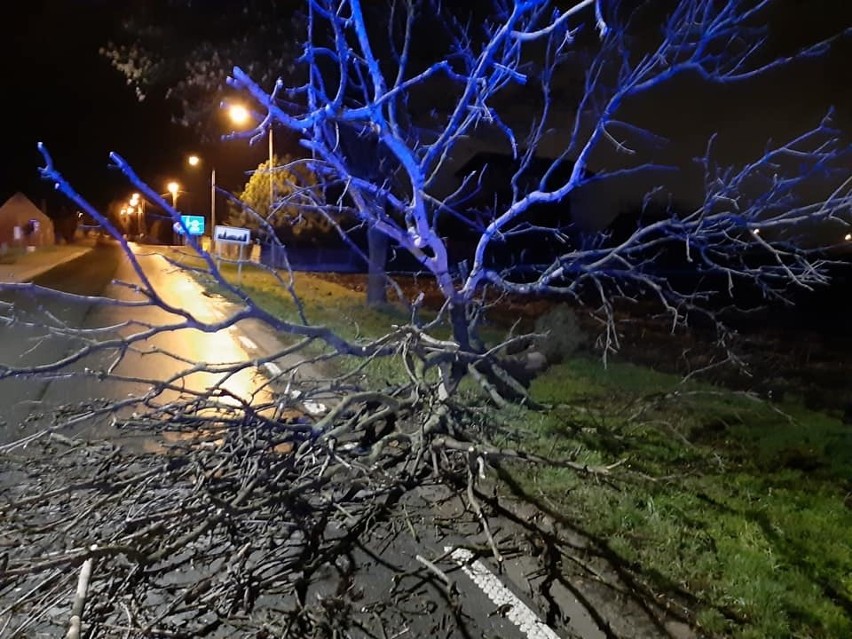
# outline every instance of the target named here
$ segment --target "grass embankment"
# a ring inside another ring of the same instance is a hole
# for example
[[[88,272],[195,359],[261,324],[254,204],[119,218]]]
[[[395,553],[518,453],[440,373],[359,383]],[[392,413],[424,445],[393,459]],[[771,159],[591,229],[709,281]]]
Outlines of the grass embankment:
[[[693,383],[626,363],[612,362],[606,368],[594,357],[578,358],[553,367],[532,383],[531,396],[553,408],[537,413],[517,409],[493,416],[510,424],[523,449],[555,459],[570,457],[595,464],[628,460],[611,482],[595,482],[563,469],[517,464],[506,469],[529,497],[597,539],[616,556],[634,568],[655,592],[686,594],[698,626],[705,634],[746,638],[852,638],[852,427],[842,424],[838,416],[811,412],[794,398],[782,404],[771,404],[717,387]],[[312,322],[327,325],[350,337],[375,337],[407,319],[401,310],[366,310],[362,294],[306,274],[297,274],[296,287]],[[249,268],[243,272],[243,285],[266,309],[289,319],[296,318],[293,305],[268,276]],[[385,377],[394,373],[392,366],[374,370]]]
[[[573,454],[594,464],[628,459],[623,476],[611,483],[593,482],[558,469],[518,466],[510,469],[524,491],[598,539],[622,559],[639,567],[653,589],[684,591],[696,599],[692,606],[701,628],[708,633],[747,638],[852,637],[852,446],[852,429],[835,417],[807,411],[799,402],[772,405],[714,387],[680,383],[680,379],[621,362],[605,368],[597,361],[578,359],[554,367],[532,384],[532,396],[555,407],[547,413],[523,414],[523,448],[555,458]]]
[[[390,325],[408,322],[408,317],[399,307],[392,305],[380,310],[370,309],[363,303],[364,295],[307,273],[297,273],[293,283],[295,292],[303,302],[307,320],[313,325],[332,327],[342,335],[350,339],[367,338],[384,334]],[[230,283],[238,285],[249,294],[259,306],[285,320],[297,323],[302,322],[291,296],[271,274],[250,264],[245,265],[240,276],[235,265],[222,263],[220,269]],[[203,267],[203,261],[174,250],[168,256],[190,267]],[[208,275],[201,274],[196,277],[211,291],[229,297],[228,293]],[[289,283],[287,272],[281,272],[284,282]]]

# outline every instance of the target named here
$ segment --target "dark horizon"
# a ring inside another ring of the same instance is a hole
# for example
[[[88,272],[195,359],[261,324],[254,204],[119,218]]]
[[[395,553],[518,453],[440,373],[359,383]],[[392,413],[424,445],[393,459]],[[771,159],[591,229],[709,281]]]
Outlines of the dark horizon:
[[[239,140],[204,145],[195,132],[172,121],[174,107],[154,95],[140,102],[124,78],[98,50],[108,41],[121,9],[105,0],[86,2],[64,2],[60,0],[35,0],[5,11],[8,22],[16,25],[0,42],[0,62],[6,86],[5,115],[7,126],[0,143],[0,203],[20,191],[41,207],[45,204],[52,215],[67,202],[38,171],[45,164],[37,146],[41,141],[54,160],[54,165],[80,194],[97,207],[106,207],[133,189],[119,172],[110,167],[109,154],[114,151],[126,159],[139,176],[155,187],[169,179],[179,179],[199,199],[208,199],[210,168],[215,165],[219,185],[236,191],[247,181],[247,173],[267,158],[265,143],[249,148],[247,142]],[[186,156],[196,152],[204,158],[205,166],[195,171],[186,167]]]
[[[36,146],[42,141],[54,159],[56,167],[79,193],[98,207],[105,207],[131,190],[124,177],[109,167],[109,152],[122,154],[142,179],[155,186],[169,178],[184,182],[198,201],[208,196],[210,169],[216,167],[219,186],[239,191],[250,171],[267,158],[265,143],[249,149],[247,142],[238,140],[203,145],[195,132],[172,122],[174,107],[154,95],[140,102],[121,74],[97,51],[110,39],[122,9],[108,0],[75,1],[35,0],[6,11],[7,23],[16,25],[0,43],[0,58],[6,85],[6,130],[0,144],[0,202],[19,190],[39,205],[46,200],[52,210],[61,202],[49,183],[41,178],[37,169],[44,164]],[[816,105],[833,104],[838,113],[838,124],[847,131],[852,121],[852,83],[848,82],[848,62],[852,57],[852,38],[846,36],[825,59],[804,64],[801,73],[776,73],[772,92],[778,101],[778,110],[752,114],[755,125],[772,121],[784,123],[788,113],[793,124]],[[786,53],[808,40],[852,23],[852,2],[833,0],[812,3],[812,10],[804,9],[802,3],[780,0],[783,17],[768,44]],[[185,166],[185,157],[194,151],[205,158],[204,168],[194,172]],[[280,154],[293,149],[292,137],[276,132],[276,151]],[[733,125],[748,130],[752,126],[743,120]],[[193,208],[202,209],[197,201]]]

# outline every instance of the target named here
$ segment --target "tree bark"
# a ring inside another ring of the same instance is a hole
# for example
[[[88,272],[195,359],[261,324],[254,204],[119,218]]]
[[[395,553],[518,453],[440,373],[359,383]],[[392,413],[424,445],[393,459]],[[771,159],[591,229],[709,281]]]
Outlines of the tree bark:
[[[467,314],[467,307],[464,303],[454,302],[449,306],[451,328],[452,330],[453,339],[458,343],[462,350],[468,351],[472,350],[472,343]]]
[[[367,304],[371,307],[387,303],[386,280],[386,269],[388,250],[388,237],[383,233],[371,227],[367,232],[368,246],[368,259]]]

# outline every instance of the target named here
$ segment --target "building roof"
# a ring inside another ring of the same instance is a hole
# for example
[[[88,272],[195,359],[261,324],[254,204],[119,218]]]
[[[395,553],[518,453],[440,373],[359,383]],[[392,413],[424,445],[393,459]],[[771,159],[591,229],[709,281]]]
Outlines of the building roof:
[[[0,208],[0,219],[4,219],[13,218],[16,222],[25,221],[33,218],[42,219],[49,219],[46,214],[23,193],[17,192],[8,199]]]

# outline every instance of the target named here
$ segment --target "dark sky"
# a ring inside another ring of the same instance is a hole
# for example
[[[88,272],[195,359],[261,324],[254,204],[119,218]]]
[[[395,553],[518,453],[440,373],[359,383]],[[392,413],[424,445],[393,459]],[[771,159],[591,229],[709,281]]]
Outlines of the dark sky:
[[[0,15],[0,63],[3,101],[3,131],[0,137],[0,202],[19,189],[39,204],[52,195],[50,186],[37,175],[41,161],[35,143],[42,140],[54,157],[57,166],[81,193],[99,206],[130,191],[120,174],[108,168],[108,152],[115,150],[128,159],[142,177],[153,184],[171,177],[187,182],[194,180],[196,193],[203,190],[202,178],[189,176],[183,163],[188,152],[198,150],[193,133],[170,123],[169,108],[153,99],[139,103],[122,77],[97,51],[109,39],[121,2],[114,0],[29,0],[25,2],[4,2]],[[811,110],[805,105],[836,103],[847,125],[852,104],[852,38],[846,38],[846,44],[837,48],[826,61],[809,64],[804,75],[777,74],[773,81],[774,103],[798,110]],[[852,25],[852,0],[778,0],[790,16],[774,36],[780,46],[796,46],[799,40]],[[264,159],[265,145],[246,150],[244,142],[229,142],[201,150],[215,159],[223,170],[230,161],[231,188],[238,188],[244,171],[232,168],[241,164],[248,170]],[[783,108],[777,113],[753,116],[787,118]]]
[[[110,32],[112,19],[107,2],[87,1],[30,0],[23,3],[4,3],[3,34],[0,39],[0,64],[2,69],[4,133],[0,139],[0,196],[5,197],[20,189],[39,204],[50,192],[50,186],[37,174],[42,162],[35,143],[42,140],[53,156],[57,166],[81,192],[99,204],[112,196],[121,183],[114,171],[107,171],[109,150],[117,150],[133,161],[143,162],[140,169],[146,170],[150,161],[166,155],[163,146],[178,133],[169,124],[169,116],[162,106],[139,104],[121,76],[97,52]],[[159,138],[164,142],[151,144]]]
[[[168,105],[152,97],[140,103],[124,79],[98,51],[110,38],[120,3],[113,0],[29,0],[25,2],[4,2],[0,14],[0,73],[2,78],[3,132],[0,136],[0,203],[19,189],[41,206],[46,197],[49,213],[62,203],[37,171],[43,163],[35,145],[41,140],[53,156],[56,166],[82,195],[99,207],[132,191],[122,176],[109,166],[108,152],[115,151],[126,158],[139,175],[153,185],[174,177],[194,191],[205,194],[210,172],[192,173],[184,164],[189,152],[211,153],[211,148],[200,148],[195,133],[172,123]],[[249,149],[243,141],[219,143],[212,151],[221,156],[228,155],[245,167],[230,171],[230,189],[240,188],[243,174],[265,158],[265,145]],[[216,174],[220,184],[229,172],[223,169]]]

